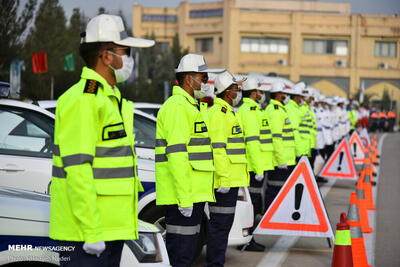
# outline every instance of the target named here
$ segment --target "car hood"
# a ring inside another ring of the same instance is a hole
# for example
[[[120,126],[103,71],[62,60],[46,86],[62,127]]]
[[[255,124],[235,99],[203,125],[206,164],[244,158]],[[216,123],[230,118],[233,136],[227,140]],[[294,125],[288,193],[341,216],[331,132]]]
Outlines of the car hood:
[[[49,223],[50,213],[50,196],[45,194],[9,187],[0,186],[0,216],[9,219],[17,219],[34,221],[39,222]],[[159,229],[155,225],[139,220],[139,232],[159,232]]]

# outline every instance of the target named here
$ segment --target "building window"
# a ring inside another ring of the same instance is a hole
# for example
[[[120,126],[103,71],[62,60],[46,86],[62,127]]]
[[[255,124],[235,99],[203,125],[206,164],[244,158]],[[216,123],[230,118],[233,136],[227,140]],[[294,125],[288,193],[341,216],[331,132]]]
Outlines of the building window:
[[[213,51],[213,38],[196,38],[195,41],[196,53],[212,53]]]
[[[325,54],[344,55],[344,56],[348,54],[348,41],[346,40],[332,40],[310,39],[304,39],[303,44],[303,53],[306,54]]]
[[[190,18],[198,18],[217,17],[222,17],[223,15],[223,9],[221,8],[219,9],[210,9],[194,10],[190,10],[189,14]]]
[[[375,41],[375,57],[397,57],[397,43],[395,42],[379,41]]]
[[[289,49],[288,46],[288,39],[274,38],[249,37],[242,37],[241,40],[241,52],[267,53],[274,53],[287,54]]]
[[[175,15],[156,14],[155,14],[142,14],[142,21],[147,22],[177,22],[177,16]]]

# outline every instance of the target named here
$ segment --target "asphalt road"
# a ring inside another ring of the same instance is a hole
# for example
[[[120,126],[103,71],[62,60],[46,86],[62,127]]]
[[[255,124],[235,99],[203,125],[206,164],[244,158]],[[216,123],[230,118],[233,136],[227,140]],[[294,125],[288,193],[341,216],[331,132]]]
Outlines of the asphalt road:
[[[377,178],[378,184],[374,190],[378,193],[375,199],[377,210],[369,213],[373,233],[364,237],[369,239],[367,245],[369,265],[374,266],[400,266],[400,232],[398,227],[400,220],[400,176],[398,168],[400,161],[400,133],[386,134],[382,147],[381,164],[375,169],[380,174]],[[332,261],[333,248],[329,248],[327,238],[275,236],[255,236],[257,242],[264,244],[267,248],[265,252],[241,252],[232,247],[228,248],[225,266],[231,267],[249,267],[253,266],[284,267],[311,266],[315,267],[330,266]],[[350,195],[355,189],[355,182],[338,180],[320,187],[333,230],[334,232],[339,219],[340,213],[348,211]],[[205,254],[205,248],[202,254],[195,262],[193,266],[204,266]],[[378,135],[378,141],[382,135]]]

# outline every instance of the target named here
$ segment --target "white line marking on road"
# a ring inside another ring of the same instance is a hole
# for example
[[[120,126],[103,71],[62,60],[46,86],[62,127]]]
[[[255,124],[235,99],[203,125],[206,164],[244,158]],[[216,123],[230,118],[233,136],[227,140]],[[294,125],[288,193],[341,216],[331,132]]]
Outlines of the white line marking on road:
[[[274,245],[262,259],[258,264],[257,267],[263,267],[267,266],[272,267],[277,267],[281,265],[288,256],[288,249],[292,247],[296,243],[299,238],[298,236],[281,236],[278,240]],[[322,187],[320,189],[321,194],[324,199],[328,193],[333,185],[337,180],[331,180]]]
[[[368,262],[371,266],[375,266],[375,251],[376,229],[376,210],[368,210],[368,218],[370,226],[374,232],[370,233],[365,233],[363,234],[365,246]],[[378,145],[378,149],[380,157],[379,161],[378,159],[379,165],[375,167],[375,171],[377,175],[378,176],[372,178],[376,181],[376,186],[372,187],[373,199],[374,204],[376,207],[376,202],[379,183],[380,171],[382,156],[382,152],[383,142],[385,138],[388,134],[386,133],[380,137]]]

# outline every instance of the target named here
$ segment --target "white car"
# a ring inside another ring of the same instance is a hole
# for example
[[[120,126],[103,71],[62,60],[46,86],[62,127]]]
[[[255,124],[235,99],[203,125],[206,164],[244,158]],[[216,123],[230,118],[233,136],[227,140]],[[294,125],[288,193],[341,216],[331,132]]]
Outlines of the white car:
[[[50,199],[49,195],[8,187],[0,186],[0,266],[13,263],[18,264],[13,266],[25,266],[29,263],[46,264],[45,266],[59,266],[59,254],[56,252],[57,248],[57,242],[48,237],[49,231]],[[166,249],[162,236],[158,228],[151,224],[139,220],[139,239],[125,241],[122,253],[120,267],[136,266],[170,266]]]
[[[153,116],[153,117],[157,118],[157,116],[158,112],[162,105],[162,104],[149,103],[143,102],[135,102],[134,105],[135,109],[138,109],[148,114]]]
[[[0,125],[11,125],[0,129],[0,184],[40,192],[48,192],[51,179],[52,155],[51,145],[53,141],[54,123],[54,114],[36,105],[13,100],[0,99]],[[164,208],[156,205],[154,152],[156,129],[156,118],[135,108],[134,126],[136,151],[138,156],[138,171],[141,182],[144,188],[144,192],[140,192],[138,206],[139,218],[148,222],[156,224],[161,229],[165,229]],[[253,224],[253,209],[248,188],[241,188],[239,192],[234,222],[228,240],[228,245],[238,245],[245,244],[250,241],[249,229]],[[206,208],[201,230],[197,252],[198,255],[205,242],[206,225],[208,208]],[[56,101],[50,101],[45,103],[48,110],[56,107]],[[41,105],[41,101],[37,104]]]

